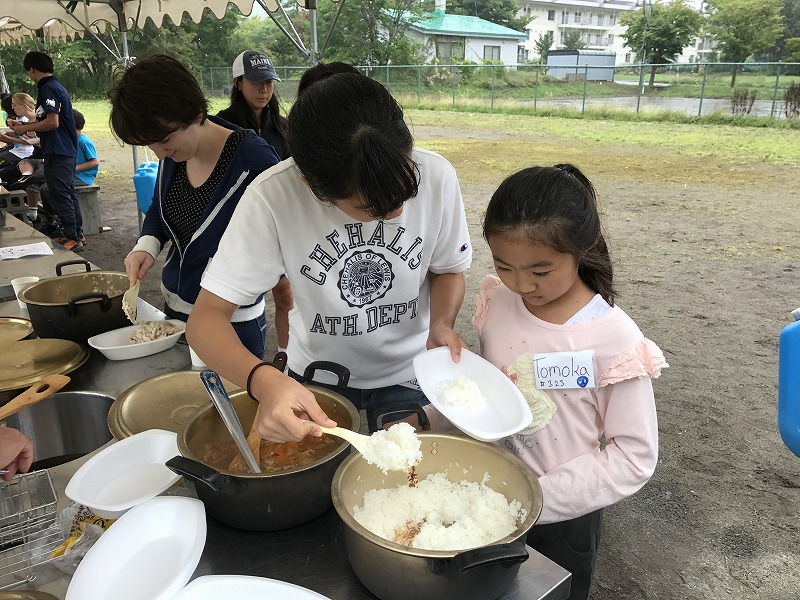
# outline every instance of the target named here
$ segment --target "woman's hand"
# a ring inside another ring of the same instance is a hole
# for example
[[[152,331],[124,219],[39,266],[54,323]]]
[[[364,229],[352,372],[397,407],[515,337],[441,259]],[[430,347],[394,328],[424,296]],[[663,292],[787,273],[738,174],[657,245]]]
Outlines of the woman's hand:
[[[449,346],[452,360],[456,363],[460,361],[461,348],[470,348],[468,344],[460,337],[460,335],[447,325],[443,324],[432,324],[426,344],[426,349],[431,349],[443,346]]]
[[[143,281],[149,269],[155,262],[154,257],[147,252],[143,251],[133,251],[125,257],[124,263],[131,288],[138,281]]]
[[[31,467],[33,460],[33,446],[32,441],[16,429],[0,426],[0,466],[9,472],[1,476],[4,481],[8,481],[14,477],[17,472],[27,472]]]
[[[314,423],[332,428],[336,425],[319,406],[313,393],[295,380],[269,367],[265,366],[256,370],[251,380],[250,391],[259,402],[259,407],[256,415],[258,433],[264,438],[274,442],[298,441],[309,435],[319,437],[321,432]]]

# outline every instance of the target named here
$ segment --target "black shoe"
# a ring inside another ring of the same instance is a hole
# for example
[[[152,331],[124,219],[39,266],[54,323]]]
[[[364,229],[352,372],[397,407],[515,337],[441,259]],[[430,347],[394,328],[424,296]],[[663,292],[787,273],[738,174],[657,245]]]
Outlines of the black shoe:
[[[23,183],[26,181],[33,175],[31,174],[24,174],[14,183],[19,184]]]
[[[41,226],[40,231],[43,234],[49,237],[54,238],[63,236],[63,231],[58,225],[54,224],[45,224]]]

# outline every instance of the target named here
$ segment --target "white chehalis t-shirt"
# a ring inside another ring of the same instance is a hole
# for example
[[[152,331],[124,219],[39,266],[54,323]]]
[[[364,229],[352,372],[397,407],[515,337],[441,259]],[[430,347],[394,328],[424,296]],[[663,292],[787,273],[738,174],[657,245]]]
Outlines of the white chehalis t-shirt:
[[[301,173],[291,159],[279,163],[256,178],[243,195],[202,282],[202,287],[230,302],[241,305],[252,303],[258,295],[272,288],[285,272],[291,284],[296,305],[290,314],[289,368],[301,374],[311,361],[327,360],[338,363],[351,370],[350,387],[371,388],[397,384],[414,379],[412,357],[425,350],[430,312],[428,271],[436,274],[464,272],[470,265],[472,252],[461,194],[454,168],[442,156],[415,147],[412,155],[420,170],[419,194],[405,203],[402,215],[387,221],[358,222],[335,207],[318,202],[301,178]],[[332,381],[321,375],[318,381]]]

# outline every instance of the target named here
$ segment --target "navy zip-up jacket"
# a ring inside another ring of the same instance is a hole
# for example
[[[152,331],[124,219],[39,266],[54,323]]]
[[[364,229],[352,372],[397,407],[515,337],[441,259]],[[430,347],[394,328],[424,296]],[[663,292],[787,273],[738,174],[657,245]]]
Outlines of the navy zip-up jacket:
[[[162,199],[166,196],[177,169],[177,163],[168,157],[160,161],[153,200],[146,214],[142,229],[142,234],[133,250],[144,250],[156,257],[168,240],[172,242],[162,272],[162,290],[167,306],[179,313],[189,314],[200,291],[200,281],[207,266],[217,249],[220,240],[245,189],[261,172],[278,163],[279,159],[274,149],[249,129],[199,221],[197,230],[185,248],[179,248],[175,235],[165,220],[162,211]],[[251,320],[263,313],[263,294],[253,304],[238,308],[231,321],[237,322]],[[208,120],[232,130],[241,128],[209,114]]]

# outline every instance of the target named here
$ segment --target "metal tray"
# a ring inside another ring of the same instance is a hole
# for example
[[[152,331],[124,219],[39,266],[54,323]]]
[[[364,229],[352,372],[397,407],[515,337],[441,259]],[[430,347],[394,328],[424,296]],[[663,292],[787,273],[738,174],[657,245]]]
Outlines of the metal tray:
[[[45,376],[58,373],[65,374],[70,373],[85,363],[90,354],[89,348],[80,344],[63,339],[48,338],[17,341],[0,347],[0,392],[19,389],[31,386]]]
[[[142,381],[124,391],[113,403],[108,414],[108,428],[117,440],[121,440],[134,434],[154,428],[180,433],[186,420],[199,408],[211,404],[210,397],[199,377],[199,371],[180,371],[157,376]],[[239,387],[228,381],[223,379],[223,384],[229,394],[240,391]]]
[[[33,331],[32,322],[28,319],[17,317],[0,317],[0,349],[8,344],[25,339],[31,335]]]

